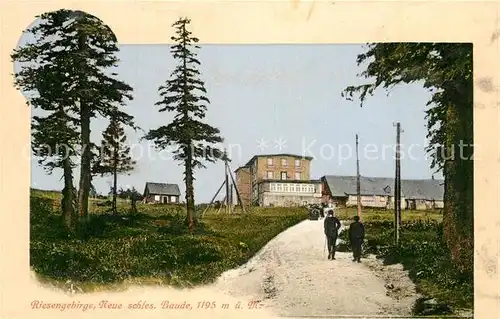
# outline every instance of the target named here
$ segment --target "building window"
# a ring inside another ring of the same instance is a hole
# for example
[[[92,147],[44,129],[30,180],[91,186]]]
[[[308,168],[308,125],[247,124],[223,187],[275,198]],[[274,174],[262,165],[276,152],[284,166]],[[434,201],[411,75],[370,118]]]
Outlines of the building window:
[[[283,186],[282,188],[283,185],[278,183],[276,187],[276,189],[278,192],[282,192],[283,190]]]
[[[158,202],[160,201],[160,196],[158,195],[154,195],[154,200]]]
[[[295,162],[295,167],[300,167],[301,165],[301,160],[300,159],[296,159]]]
[[[273,172],[271,171],[267,171],[267,176],[266,174],[267,178],[268,179],[273,179]]]
[[[170,200],[172,203],[176,203],[176,196],[172,196],[171,195]]]
[[[300,180],[301,178],[301,173],[299,172],[295,172],[295,178],[296,180]]]
[[[276,184],[275,183],[271,183],[270,186],[270,190],[273,192],[277,191],[276,190]]]
[[[286,180],[287,178],[287,172],[281,172],[281,180]]]
[[[288,166],[288,160],[286,158],[282,158],[281,161],[281,166],[286,167]]]
[[[285,192],[289,192],[289,185],[285,184],[284,186],[283,184],[283,191]]]
[[[306,186],[302,185],[301,186],[301,192],[304,192],[302,193],[307,192]]]
[[[272,166],[273,164],[273,158],[267,158],[267,165]]]

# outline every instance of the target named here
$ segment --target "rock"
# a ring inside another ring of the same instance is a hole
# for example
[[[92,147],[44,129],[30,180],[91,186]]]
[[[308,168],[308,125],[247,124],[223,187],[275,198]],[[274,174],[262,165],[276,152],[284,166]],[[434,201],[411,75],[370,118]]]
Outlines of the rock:
[[[433,298],[434,299],[429,299],[425,301],[424,300],[424,304],[429,305],[436,305],[438,304],[437,300]]]
[[[433,298],[432,299],[428,298],[419,298],[415,304],[414,309],[414,313],[419,316],[428,316],[443,315],[447,315],[452,314],[452,309],[448,305],[441,303],[437,300]]]

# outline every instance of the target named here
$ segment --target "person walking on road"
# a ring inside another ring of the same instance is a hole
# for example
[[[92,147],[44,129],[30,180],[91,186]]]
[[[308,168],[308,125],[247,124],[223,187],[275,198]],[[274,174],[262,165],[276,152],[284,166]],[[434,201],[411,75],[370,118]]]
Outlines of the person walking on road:
[[[335,259],[336,243],[338,235],[338,231],[341,226],[341,224],[338,218],[334,216],[333,208],[327,212],[327,215],[324,220],[324,231],[326,238],[328,250],[328,259],[336,260]]]
[[[365,231],[364,226],[359,220],[359,216],[354,216],[354,222],[350,224],[349,231],[348,231],[350,243],[352,248],[353,254],[353,262],[357,262],[360,263],[362,245],[364,240],[365,235]]]

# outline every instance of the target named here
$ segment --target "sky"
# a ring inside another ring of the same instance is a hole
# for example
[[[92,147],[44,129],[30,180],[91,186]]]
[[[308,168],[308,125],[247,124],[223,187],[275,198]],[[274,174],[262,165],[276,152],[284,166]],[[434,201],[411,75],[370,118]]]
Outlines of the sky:
[[[394,152],[396,129],[394,123],[399,121],[402,127],[401,140],[402,147],[401,176],[405,179],[431,178],[430,160],[425,153],[427,130],[425,116],[430,93],[419,84],[397,86],[389,92],[379,88],[361,108],[358,101],[348,101],[340,95],[346,86],[367,82],[357,76],[364,68],[356,66],[356,56],[367,49],[361,44],[295,45],[202,45],[198,52],[201,76],[211,103],[208,108],[206,122],[220,129],[230,156],[233,171],[257,154],[290,153],[315,157],[311,163],[311,178],[317,179],[324,175],[356,175],[355,135],[359,134],[360,175],[393,178],[395,169]],[[128,142],[132,145],[132,154],[137,163],[135,170],[129,175],[118,176],[118,187],[134,187],[142,193],[146,182],[178,183],[184,198],[183,167],[171,159],[171,152],[160,153],[148,142],[138,143],[144,132],[169,123],[174,115],[165,112],[160,113],[154,104],[159,100],[158,89],[168,78],[176,63],[169,53],[169,45],[120,45],[118,74],[120,79],[132,86],[134,99],[124,108],[144,131],[126,130]],[[224,164],[219,161],[195,172],[195,201],[208,203],[224,179]],[[63,186],[61,169],[48,176],[33,158],[31,179],[33,188],[61,190]],[[97,119],[92,122],[91,137],[94,142],[100,142],[102,132],[109,122]],[[93,180],[98,192],[108,194],[112,177],[97,178]],[[80,172],[74,170],[75,186]],[[434,178],[442,178],[442,174],[436,174]]]

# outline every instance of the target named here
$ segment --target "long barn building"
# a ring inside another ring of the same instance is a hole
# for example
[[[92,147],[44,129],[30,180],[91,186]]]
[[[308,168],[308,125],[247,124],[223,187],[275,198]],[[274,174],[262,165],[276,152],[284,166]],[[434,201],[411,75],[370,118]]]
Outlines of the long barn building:
[[[401,179],[401,197],[402,209],[414,209],[418,210],[433,209],[441,209],[444,205],[444,181],[435,179],[419,179],[407,180]],[[394,178],[376,177],[370,177],[360,176],[360,186],[361,204],[363,207],[384,208],[389,209],[394,207]],[[323,186],[323,202],[335,203],[338,207],[351,207],[357,205],[357,180],[356,176],[325,175],[321,179]]]

